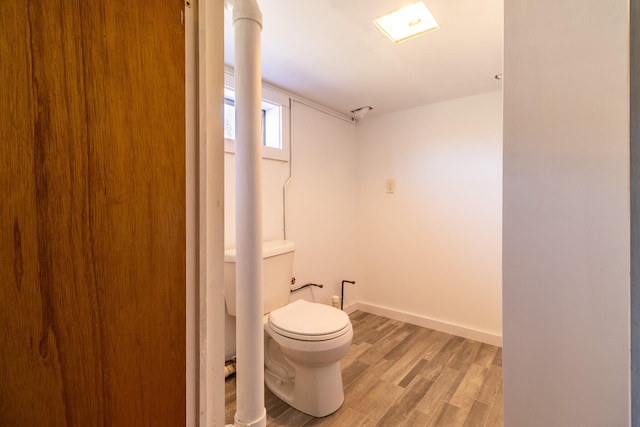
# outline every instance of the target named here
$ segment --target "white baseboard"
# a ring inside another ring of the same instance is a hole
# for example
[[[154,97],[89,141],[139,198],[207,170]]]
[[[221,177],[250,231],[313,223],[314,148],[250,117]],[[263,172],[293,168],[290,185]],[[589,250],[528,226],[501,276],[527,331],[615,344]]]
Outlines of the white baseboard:
[[[358,310],[358,304],[359,303],[355,302],[344,306],[343,309],[347,314],[351,314],[356,311]]]
[[[357,302],[345,307],[345,312],[350,313],[357,310],[420,326],[447,333],[469,339],[497,346],[502,347],[502,336],[480,331],[457,325],[436,320],[425,317],[388,308],[361,302]]]

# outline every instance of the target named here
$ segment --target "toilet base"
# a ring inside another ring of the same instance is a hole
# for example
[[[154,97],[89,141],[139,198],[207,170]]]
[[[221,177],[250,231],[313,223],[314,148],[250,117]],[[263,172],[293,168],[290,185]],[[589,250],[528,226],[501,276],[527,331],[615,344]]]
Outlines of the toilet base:
[[[300,411],[316,417],[324,417],[338,410],[344,401],[344,395],[341,370],[339,361],[325,366],[306,367],[298,365],[294,362],[288,361],[295,373],[295,379],[284,379],[268,369],[265,369],[265,384],[274,394],[286,403]]]

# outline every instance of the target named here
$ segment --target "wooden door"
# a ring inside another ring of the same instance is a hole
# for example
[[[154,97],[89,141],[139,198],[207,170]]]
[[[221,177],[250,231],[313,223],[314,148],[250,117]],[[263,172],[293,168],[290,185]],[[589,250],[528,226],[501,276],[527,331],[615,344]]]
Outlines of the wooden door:
[[[185,133],[183,0],[102,1],[55,0],[20,2],[0,0],[0,426],[179,426],[185,424]]]

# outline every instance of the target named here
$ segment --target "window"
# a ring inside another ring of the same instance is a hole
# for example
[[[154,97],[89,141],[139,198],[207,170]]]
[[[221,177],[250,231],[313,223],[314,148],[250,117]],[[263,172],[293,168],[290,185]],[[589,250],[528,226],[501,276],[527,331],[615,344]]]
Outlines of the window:
[[[227,97],[226,91],[225,89],[224,108],[224,139],[235,140],[235,101],[232,99]]]
[[[272,159],[289,161],[289,97],[263,86],[262,115],[262,157]],[[233,89],[233,76],[225,72],[224,130],[225,138],[225,152],[235,153],[235,93]]]

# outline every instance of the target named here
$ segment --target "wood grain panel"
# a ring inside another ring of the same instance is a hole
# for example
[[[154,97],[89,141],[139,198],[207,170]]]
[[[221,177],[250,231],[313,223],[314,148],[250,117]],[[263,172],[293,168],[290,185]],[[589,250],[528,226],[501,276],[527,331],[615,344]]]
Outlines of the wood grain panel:
[[[0,214],[0,322],[4,330],[0,337],[0,425],[22,426],[43,425],[101,426],[106,425],[185,425],[185,225],[184,30],[181,19],[182,1],[91,2],[51,0],[25,3],[0,2],[0,61],[3,73],[0,88],[0,183],[3,194]]]

